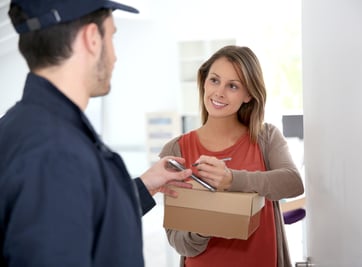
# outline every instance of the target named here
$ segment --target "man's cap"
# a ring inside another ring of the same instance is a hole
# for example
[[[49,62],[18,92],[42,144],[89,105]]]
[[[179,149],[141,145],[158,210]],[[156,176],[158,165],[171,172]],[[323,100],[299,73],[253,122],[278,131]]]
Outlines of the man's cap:
[[[140,13],[137,9],[127,5],[112,1],[104,0],[11,0],[11,5],[16,5],[26,14],[28,18],[25,22],[18,24],[12,24],[18,33],[23,33],[43,29],[50,26],[65,22],[68,22],[79,18],[92,12],[103,8],[115,10],[121,10],[133,13]]]

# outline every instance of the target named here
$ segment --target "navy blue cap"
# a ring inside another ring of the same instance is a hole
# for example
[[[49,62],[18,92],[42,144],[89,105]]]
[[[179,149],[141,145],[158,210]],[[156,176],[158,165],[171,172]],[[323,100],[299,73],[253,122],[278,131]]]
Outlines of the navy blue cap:
[[[11,0],[11,5],[18,5],[29,18],[23,23],[13,26],[18,33],[23,33],[37,30],[61,23],[71,21],[79,18],[92,12],[103,8],[115,10],[121,10],[133,13],[139,13],[139,11],[133,7],[112,1],[104,0]]]

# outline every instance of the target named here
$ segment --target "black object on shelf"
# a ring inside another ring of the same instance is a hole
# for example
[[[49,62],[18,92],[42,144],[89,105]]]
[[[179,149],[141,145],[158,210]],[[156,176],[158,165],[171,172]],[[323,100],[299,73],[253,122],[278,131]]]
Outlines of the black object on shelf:
[[[283,135],[286,137],[297,137],[301,139],[303,139],[303,115],[283,115],[282,118],[283,131]]]

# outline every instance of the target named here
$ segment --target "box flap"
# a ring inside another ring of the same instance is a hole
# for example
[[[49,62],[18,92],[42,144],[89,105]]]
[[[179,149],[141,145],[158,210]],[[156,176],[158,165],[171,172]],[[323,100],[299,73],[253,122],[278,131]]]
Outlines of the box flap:
[[[178,197],[176,198],[165,196],[165,205],[168,205],[178,207],[198,209],[208,211],[213,211],[233,214],[246,215],[253,215],[259,211],[264,205],[264,198],[259,196],[257,193],[224,192],[212,192],[204,190],[180,188],[178,187],[173,187],[174,190],[178,192]]]

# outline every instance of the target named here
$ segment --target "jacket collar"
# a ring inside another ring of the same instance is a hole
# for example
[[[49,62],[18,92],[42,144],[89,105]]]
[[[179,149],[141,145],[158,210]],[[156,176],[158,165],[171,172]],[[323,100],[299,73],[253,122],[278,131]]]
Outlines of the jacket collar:
[[[87,134],[87,135],[97,147],[99,150],[105,150],[104,145],[88,119],[82,110],[68,98],[55,86],[49,80],[30,72],[27,76],[22,99],[23,103],[26,104],[38,105],[44,107],[48,111],[55,114],[74,126],[80,129]]]

